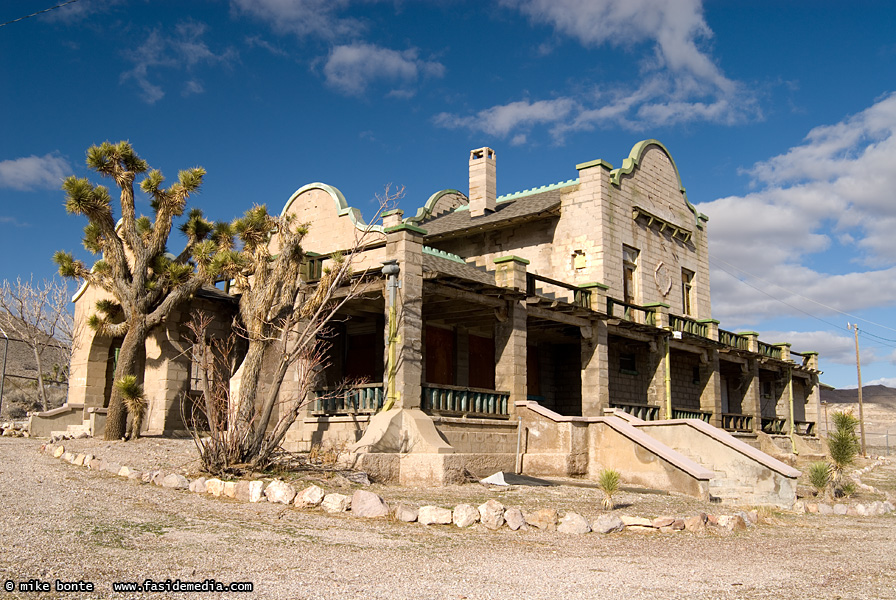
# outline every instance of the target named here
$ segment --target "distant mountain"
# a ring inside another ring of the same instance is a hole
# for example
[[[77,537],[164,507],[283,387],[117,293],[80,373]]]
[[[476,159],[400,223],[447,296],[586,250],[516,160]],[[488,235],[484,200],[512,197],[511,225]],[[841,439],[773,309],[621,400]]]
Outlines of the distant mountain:
[[[887,387],[882,385],[873,385],[869,386],[863,386],[863,402],[872,403],[896,408],[896,389]],[[827,402],[834,404],[858,403],[858,389],[836,389],[834,390],[821,390],[821,400]]]

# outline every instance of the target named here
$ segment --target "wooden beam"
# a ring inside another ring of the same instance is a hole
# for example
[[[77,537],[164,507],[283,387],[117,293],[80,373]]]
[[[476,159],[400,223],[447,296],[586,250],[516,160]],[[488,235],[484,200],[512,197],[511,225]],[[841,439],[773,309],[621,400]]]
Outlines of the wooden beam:
[[[506,306],[506,301],[502,299],[489,297],[479,294],[462,290],[431,282],[424,282],[424,304],[426,294],[437,295],[493,308],[497,308]]]
[[[591,327],[591,321],[587,319],[532,306],[528,306],[527,309],[528,316],[557,322],[578,327]]]

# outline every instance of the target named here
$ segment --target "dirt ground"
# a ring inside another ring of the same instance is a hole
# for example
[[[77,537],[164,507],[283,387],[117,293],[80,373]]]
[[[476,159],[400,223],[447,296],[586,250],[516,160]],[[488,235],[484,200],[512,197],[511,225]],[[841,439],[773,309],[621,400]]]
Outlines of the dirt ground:
[[[67,464],[39,452],[41,441],[0,437],[0,585],[31,580],[93,583],[94,592],[6,592],[0,589],[0,598],[421,598],[469,600],[491,598],[734,598],[896,598],[896,518],[770,514],[749,531],[725,536],[682,532],[567,535],[555,532],[466,529],[353,518],[350,513],[334,516],[265,503],[251,504],[137,483]],[[480,503],[490,497],[527,510],[544,506],[576,511],[592,519],[600,514],[598,490],[570,485],[492,491],[478,484],[440,488],[417,489],[373,484],[372,489],[394,504],[401,500],[417,506],[430,503],[451,507],[460,502]],[[150,439],[127,444],[85,440],[65,443],[68,449],[93,453],[139,469],[158,468],[194,475],[198,469],[188,442]],[[628,491],[620,494],[618,514],[687,516],[701,511],[729,515],[733,509],[681,497]],[[112,592],[113,582],[141,582],[150,580],[253,582],[252,593]],[[896,490],[896,466],[892,462],[866,474],[862,481],[883,489]],[[351,492],[324,475],[304,473],[305,481],[317,480],[329,491]]]

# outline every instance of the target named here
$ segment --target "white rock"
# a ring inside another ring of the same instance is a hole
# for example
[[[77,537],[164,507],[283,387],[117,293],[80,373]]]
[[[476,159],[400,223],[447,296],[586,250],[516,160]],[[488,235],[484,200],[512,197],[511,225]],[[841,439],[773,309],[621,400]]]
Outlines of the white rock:
[[[621,531],[625,529],[625,525],[621,519],[618,516],[610,514],[602,514],[591,524],[592,531],[599,533],[606,534]]]
[[[224,497],[235,498],[236,496],[236,490],[237,482],[232,481],[224,482],[223,493]]]
[[[86,454],[82,453],[80,453],[73,459],[72,464],[79,466],[83,466],[86,458]]]
[[[452,523],[452,510],[434,506],[423,506],[418,509],[417,521],[423,525],[444,524],[448,524]]]
[[[65,446],[59,445],[61,446],[57,446],[53,452],[53,457],[56,458],[61,458],[66,451],[64,447]]]
[[[196,493],[206,493],[206,483],[207,479],[205,477],[201,477],[189,483],[189,491]]]
[[[265,488],[264,493],[270,502],[275,503],[290,504],[296,496],[296,490],[289,484],[280,480],[274,480]]]
[[[374,518],[387,516],[390,512],[388,505],[383,498],[376,494],[365,490],[356,490],[352,496],[351,501],[351,510],[354,516],[365,518]]]
[[[214,496],[218,497],[223,495],[224,483],[221,479],[213,478],[209,479],[205,482],[206,492]]]
[[[344,512],[350,508],[350,500],[348,496],[336,493],[332,493],[324,496],[320,506],[326,513],[339,513]]]
[[[472,525],[479,521],[480,517],[479,511],[470,504],[459,504],[454,509],[452,515],[452,521],[457,527],[464,528]]]
[[[834,505],[833,510],[834,514],[839,515],[845,515],[847,512],[847,508],[846,504],[838,503]]]
[[[560,520],[557,531],[562,533],[579,534],[589,533],[591,529],[590,525],[586,519],[577,513],[573,512],[567,512]]]
[[[396,520],[403,522],[413,522],[417,521],[418,515],[418,509],[403,504],[399,504],[394,510],[394,516]]]
[[[166,476],[162,479],[161,486],[166,488],[175,489],[189,489],[189,481],[182,474],[173,473]]]
[[[622,515],[619,517],[626,527],[634,526],[649,527],[653,527],[653,523],[652,520],[646,518],[626,515]]]
[[[522,529],[527,530],[528,528],[521,510],[517,508],[507,508],[504,513],[505,522],[510,529],[514,531]]]
[[[326,494],[323,489],[316,485],[312,484],[300,492],[296,497],[294,502],[297,507],[303,508],[307,508],[319,506]]]
[[[267,500],[263,493],[265,485],[263,481],[259,480],[256,480],[249,482],[249,502],[254,503],[265,501]]]
[[[504,506],[499,502],[493,499],[491,499],[478,507],[481,523],[486,527],[493,530],[500,528],[504,523]]]

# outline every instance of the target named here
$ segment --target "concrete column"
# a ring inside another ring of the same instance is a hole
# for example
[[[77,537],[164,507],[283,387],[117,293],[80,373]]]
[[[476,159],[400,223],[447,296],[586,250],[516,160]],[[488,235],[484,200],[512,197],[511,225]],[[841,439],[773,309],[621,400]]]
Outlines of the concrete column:
[[[761,431],[761,412],[759,370],[759,364],[757,360],[753,359],[748,359],[747,366],[749,381],[748,386],[743,398],[742,405],[742,413],[753,416],[753,432]]]
[[[655,326],[662,329],[668,327],[670,323],[669,312],[670,307],[668,304],[660,303],[651,303],[643,305],[644,308],[653,309],[655,312]]]
[[[719,356],[717,350],[706,350],[707,364],[701,366],[701,370],[705,370],[709,373],[702,378],[705,382],[701,392],[700,403],[701,410],[712,412],[711,424],[720,428],[722,427],[721,384],[721,376],[719,370]]]
[[[525,291],[527,287],[527,267],[530,263],[530,260],[511,255],[499,257],[494,259],[496,285],[521,291]]]
[[[515,402],[524,401],[528,398],[526,361],[527,357],[527,312],[525,303],[517,300],[510,300],[508,304],[507,316],[503,321],[497,320],[495,327],[496,388],[500,391],[510,391],[510,396],[508,409],[511,414],[515,413]]]
[[[423,356],[423,343],[422,339],[423,325],[422,314],[423,292],[422,242],[426,231],[413,225],[402,224],[384,229],[387,238],[386,253],[388,258],[397,260],[400,271],[398,275],[400,286],[396,295],[395,317],[396,321],[395,331],[394,366],[390,362],[389,318],[391,313],[387,293],[386,312],[386,364],[391,366],[391,375],[394,379],[394,408],[419,408],[421,404]],[[389,382],[387,381],[387,394],[389,393]],[[387,380],[390,375],[387,371]]]
[[[821,420],[823,420],[820,402],[820,386],[817,374],[813,374],[809,380],[811,388],[810,388],[806,404],[806,420],[815,422],[815,436],[822,436],[822,427]],[[817,371],[818,367],[818,354],[815,352],[806,352],[802,354],[806,360],[806,367]]]
[[[650,345],[650,351],[649,355],[650,361],[648,368],[652,369],[652,377],[647,393],[647,403],[652,406],[656,406],[660,408],[660,414],[662,419],[671,419],[672,416],[667,409],[667,384],[666,380],[667,360],[667,335],[658,335]]]
[[[596,312],[606,313],[607,307],[607,296],[608,286],[597,282],[592,282],[579,285],[577,287],[583,290],[590,292],[590,305],[588,308]]]
[[[604,320],[593,322],[591,329],[591,336],[581,340],[582,417],[602,416],[604,409],[609,407],[609,370],[607,325]]]

